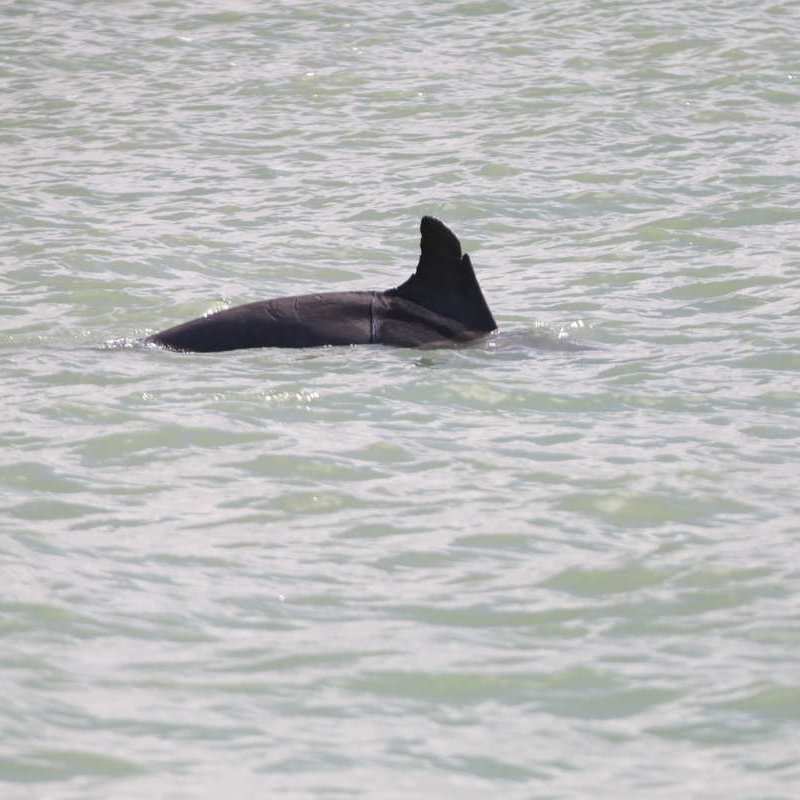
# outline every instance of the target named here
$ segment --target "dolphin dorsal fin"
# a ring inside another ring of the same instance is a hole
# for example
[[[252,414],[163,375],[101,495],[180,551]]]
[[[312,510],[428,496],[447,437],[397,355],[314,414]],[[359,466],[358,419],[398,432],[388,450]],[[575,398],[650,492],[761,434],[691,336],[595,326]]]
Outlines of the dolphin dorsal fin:
[[[480,289],[469,256],[462,253],[460,242],[453,232],[441,221],[426,215],[420,222],[421,239],[420,244],[421,253],[415,273],[403,284],[390,292],[417,303],[430,310],[456,320],[476,330],[490,332],[496,328],[496,324]]]

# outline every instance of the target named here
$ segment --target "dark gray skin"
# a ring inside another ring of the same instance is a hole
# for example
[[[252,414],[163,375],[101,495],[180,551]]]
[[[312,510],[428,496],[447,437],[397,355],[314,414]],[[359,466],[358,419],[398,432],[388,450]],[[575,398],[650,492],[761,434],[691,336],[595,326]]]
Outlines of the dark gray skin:
[[[439,347],[474,341],[496,329],[496,324],[479,286],[468,255],[462,255],[459,241],[443,223],[431,217],[424,217],[421,222],[421,256],[415,273],[400,287],[383,292],[369,291],[334,292],[280,298],[246,304],[192,320],[149,337],[144,341],[182,352],[213,352],[254,347],[314,347],[327,345],[382,344],[406,347]]]

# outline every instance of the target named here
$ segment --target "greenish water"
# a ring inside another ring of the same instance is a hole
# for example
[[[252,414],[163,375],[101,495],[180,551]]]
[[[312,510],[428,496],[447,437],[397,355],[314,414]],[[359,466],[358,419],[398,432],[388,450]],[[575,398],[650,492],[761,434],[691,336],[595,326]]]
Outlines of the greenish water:
[[[800,7],[795,3],[433,3],[8,2],[0,8],[0,392],[4,398],[0,440],[0,797],[18,799],[285,797],[738,798],[794,800],[800,780],[800,666],[798,444],[800,437],[800,150]],[[444,218],[469,253],[501,330],[473,348],[422,352],[372,346],[183,356],[134,346],[140,336],[224,305],[315,290],[391,288],[416,265],[420,215]]]

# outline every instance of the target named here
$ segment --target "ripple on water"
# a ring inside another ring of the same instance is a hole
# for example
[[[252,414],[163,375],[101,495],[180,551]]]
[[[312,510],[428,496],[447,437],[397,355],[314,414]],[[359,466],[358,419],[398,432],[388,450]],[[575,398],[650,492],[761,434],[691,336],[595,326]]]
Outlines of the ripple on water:
[[[368,795],[372,786],[390,796],[630,797],[739,796],[794,799],[797,785],[796,594],[798,350],[797,4],[510,4],[502,0],[436,4],[193,4],[95,4],[89,16],[70,4],[4,4],[0,133],[4,157],[0,339],[2,539],[0,779],[9,798],[38,797],[175,797]],[[395,287],[412,272],[421,214],[441,215],[461,236],[501,330],[473,347],[423,352],[377,347],[182,355],[141,345],[146,333],[222,307],[282,294]]]

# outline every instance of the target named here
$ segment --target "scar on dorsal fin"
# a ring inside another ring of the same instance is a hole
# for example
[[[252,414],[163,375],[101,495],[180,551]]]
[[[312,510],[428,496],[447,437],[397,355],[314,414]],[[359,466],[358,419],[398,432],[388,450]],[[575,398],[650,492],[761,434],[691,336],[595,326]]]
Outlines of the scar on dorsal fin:
[[[481,331],[491,331],[496,328],[496,324],[480,289],[469,256],[462,253],[460,242],[453,232],[438,219],[426,215],[420,222],[421,239],[420,244],[421,253],[416,271],[406,282],[392,292],[396,294]]]

